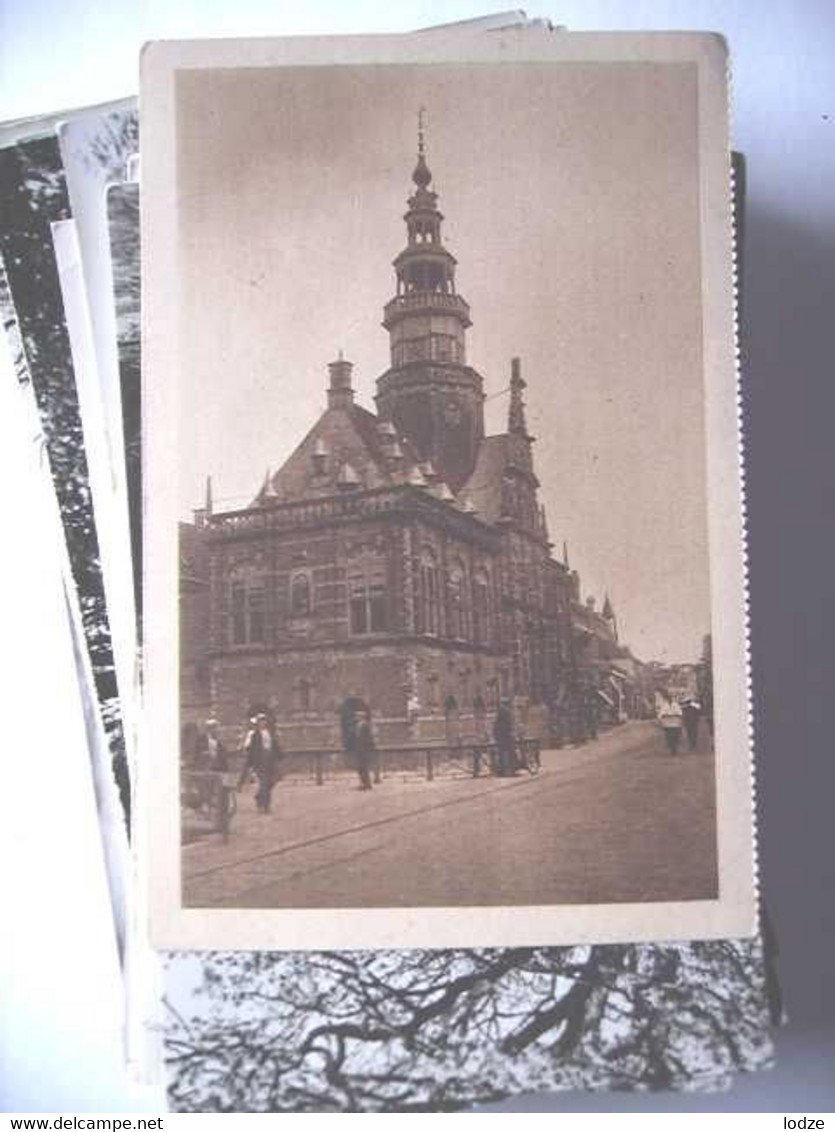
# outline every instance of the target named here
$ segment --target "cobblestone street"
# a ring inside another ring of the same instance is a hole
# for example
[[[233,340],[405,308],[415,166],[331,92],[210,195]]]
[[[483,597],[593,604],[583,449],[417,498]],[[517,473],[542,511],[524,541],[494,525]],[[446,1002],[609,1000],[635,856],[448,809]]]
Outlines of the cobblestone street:
[[[716,896],[714,761],[704,730],[698,752],[669,756],[656,723],[630,721],[582,747],[543,752],[541,774],[511,778],[455,778],[418,782],[387,778],[370,792],[359,791],[353,781],[330,782],[321,787],[277,784],[270,815],[257,814],[250,792],[241,794],[227,845],[215,834],[183,847],[184,905],[194,907],[360,907],[585,903],[707,899]]]

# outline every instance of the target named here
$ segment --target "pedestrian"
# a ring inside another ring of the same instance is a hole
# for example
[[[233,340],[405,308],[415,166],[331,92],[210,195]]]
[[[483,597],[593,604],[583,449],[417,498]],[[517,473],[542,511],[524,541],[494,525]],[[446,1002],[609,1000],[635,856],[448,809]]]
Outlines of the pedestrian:
[[[205,720],[205,733],[198,738],[197,748],[203,761],[204,769],[211,773],[204,775],[205,785],[205,798],[209,805],[217,812],[217,830],[223,834],[225,841],[228,837],[230,821],[232,813],[231,788],[228,780],[229,760],[227,751],[219,735],[219,722],[213,717]]]
[[[202,764],[201,769],[219,772],[224,772],[229,769],[227,751],[219,736],[219,722],[214,718],[210,718],[205,721],[205,733],[199,736],[197,743],[197,752]]]
[[[420,713],[420,701],[416,690],[408,692],[406,709],[408,726],[410,731],[414,732],[418,724]]]
[[[513,717],[508,701],[502,701],[497,711],[493,727],[493,731],[497,757],[496,764],[496,772],[498,776],[511,776],[515,773],[516,767],[515,736]]]
[[[699,725],[701,714],[701,706],[697,700],[691,698],[685,701],[682,707],[682,714],[684,729],[686,733],[688,742],[688,748],[692,752],[697,749],[698,741]]]
[[[204,772],[209,769],[209,763],[206,734],[202,732],[195,726],[194,733],[191,739],[188,757],[188,762],[191,770],[198,772]]]
[[[660,722],[664,733],[668,751],[672,755],[677,754],[679,746],[682,728],[682,708],[674,698],[670,698],[662,703],[660,714]]]
[[[282,754],[279,742],[264,713],[260,713],[250,720],[251,726],[245,741],[245,762],[239,779],[238,788],[243,786],[250,774],[254,773],[258,784],[255,796],[256,805],[259,812],[265,814],[270,811],[272,794],[278,775],[279,762]]]
[[[366,710],[366,705],[364,700],[351,692],[343,701],[339,709],[340,728],[343,748],[350,761],[353,757],[356,723],[360,711]]]
[[[450,746],[458,746],[461,742],[460,719],[458,703],[456,698],[452,693],[446,697],[444,705],[446,742]]]
[[[571,741],[574,746],[582,746],[586,739],[584,728],[583,693],[578,681],[573,681],[568,691],[568,713],[569,729]]]
[[[550,695],[547,701],[549,732],[552,745],[557,748],[562,748],[564,740],[563,715],[563,703],[562,690]]]
[[[701,705],[702,713],[706,721],[710,737],[712,744],[714,737],[714,714],[712,685],[709,680],[702,694]]]
[[[372,790],[371,771],[376,749],[368,710],[363,708],[357,711],[354,732],[354,751],[360,783],[359,790]]]
[[[598,734],[599,712],[599,703],[598,692],[594,686],[588,685],[584,691],[583,706],[583,718],[585,735],[590,739],[595,740]]]
[[[481,690],[477,690],[473,700],[473,718],[475,735],[477,742],[482,743],[486,740],[487,734],[487,708],[486,703],[480,691]]]

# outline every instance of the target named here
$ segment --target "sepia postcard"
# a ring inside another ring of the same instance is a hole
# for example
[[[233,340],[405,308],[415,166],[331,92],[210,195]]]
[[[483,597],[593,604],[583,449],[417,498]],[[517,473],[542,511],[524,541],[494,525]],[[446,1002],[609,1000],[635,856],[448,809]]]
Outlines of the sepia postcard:
[[[164,948],[289,949],[489,947],[746,937],[756,932],[742,503],[734,325],[733,247],[725,44],[712,35],[571,34],[530,27],[476,35],[150,44],[142,55],[142,307],[145,680],[138,793],[141,865],[147,869],[153,943]]]

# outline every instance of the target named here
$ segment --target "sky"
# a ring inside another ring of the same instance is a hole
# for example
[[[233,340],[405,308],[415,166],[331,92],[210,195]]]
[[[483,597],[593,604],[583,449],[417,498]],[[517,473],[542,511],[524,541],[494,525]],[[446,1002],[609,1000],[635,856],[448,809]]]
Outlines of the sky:
[[[445,243],[458,259],[457,286],[473,311],[467,359],[484,377],[488,433],[504,429],[511,356],[521,357],[537,469],[557,554],[567,541],[571,563],[581,574],[584,595],[611,596],[623,638],[643,660],[694,661],[710,628],[701,339],[695,69],[685,65],[560,63],[291,68],[184,72],[178,76],[178,200],[185,345],[179,395],[185,441],[178,465],[182,515],[203,502],[206,474],[212,474],[217,509],[247,505],[269,468],[279,468],[324,407],[328,363],[342,350],[353,363],[358,401],[372,409],[375,380],[388,366],[388,336],[380,324],[384,304],[395,292],[391,261],[406,241],[403,219],[415,159],[417,108],[426,107],[428,159],[443,214]]]

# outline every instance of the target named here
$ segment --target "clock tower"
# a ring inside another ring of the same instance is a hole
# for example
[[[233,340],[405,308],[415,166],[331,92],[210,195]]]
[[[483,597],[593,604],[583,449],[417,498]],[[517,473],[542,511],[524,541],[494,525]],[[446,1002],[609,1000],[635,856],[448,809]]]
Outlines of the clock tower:
[[[400,433],[409,439],[424,460],[429,460],[453,491],[459,490],[472,473],[484,431],[482,377],[466,362],[466,329],[471,325],[469,305],[455,288],[455,258],[443,243],[441,229],[443,217],[437,206],[438,195],[431,189],[432,175],[426,161],[422,110],[419,119],[417,163],[412,176],[415,187],[406,211],[407,244],[393,262],[396,274],[396,295],[385,305],[383,324],[390,336],[391,366],[378,380],[376,402],[380,419],[391,421]]]

